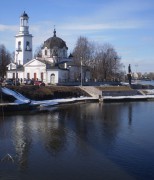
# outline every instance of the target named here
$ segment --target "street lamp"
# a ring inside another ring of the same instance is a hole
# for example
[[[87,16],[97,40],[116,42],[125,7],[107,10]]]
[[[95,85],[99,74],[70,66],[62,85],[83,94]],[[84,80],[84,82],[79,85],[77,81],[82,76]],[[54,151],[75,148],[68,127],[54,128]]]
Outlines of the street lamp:
[[[123,69],[124,79],[125,82],[125,77],[126,73],[125,69],[125,65],[123,65]]]
[[[68,69],[68,73],[69,71],[68,77],[68,81],[70,81],[71,77],[70,78],[71,74],[70,72],[71,66],[69,64]]]
[[[81,58],[81,87],[82,85],[82,56]]]
[[[117,57],[114,57],[115,63],[115,72],[114,77],[114,81],[116,81],[116,75],[117,69],[116,71],[117,66],[116,68],[117,64]]]

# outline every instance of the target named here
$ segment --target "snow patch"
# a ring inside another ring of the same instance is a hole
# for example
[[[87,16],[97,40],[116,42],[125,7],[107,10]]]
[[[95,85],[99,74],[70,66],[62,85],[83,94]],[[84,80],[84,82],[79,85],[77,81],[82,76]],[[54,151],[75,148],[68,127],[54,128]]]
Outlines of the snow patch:
[[[8,94],[6,95],[10,95],[16,98],[15,102],[19,104],[28,103],[30,102],[30,99],[27,98],[21,94],[15,91],[9,89],[5,87],[4,87],[2,88],[1,88],[3,93]]]

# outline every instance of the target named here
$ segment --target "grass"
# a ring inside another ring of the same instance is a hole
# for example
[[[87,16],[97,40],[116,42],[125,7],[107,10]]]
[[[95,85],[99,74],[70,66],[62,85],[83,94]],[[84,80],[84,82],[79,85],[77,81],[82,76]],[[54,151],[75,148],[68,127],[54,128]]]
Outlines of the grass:
[[[127,86],[101,86],[97,87],[99,90],[104,91],[129,91],[133,90],[131,87]]]
[[[38,87],[40,86],[36,86],[28,85],[30,86],[25,85],[23,86],[10,86],[9,88],[16,91],[33,100],[46,100],[50,99],[67,98],[75,97],[86,96],[84,95],[88,96],[86,92],[82,91],[79,87],[69,86],[45,86]]]

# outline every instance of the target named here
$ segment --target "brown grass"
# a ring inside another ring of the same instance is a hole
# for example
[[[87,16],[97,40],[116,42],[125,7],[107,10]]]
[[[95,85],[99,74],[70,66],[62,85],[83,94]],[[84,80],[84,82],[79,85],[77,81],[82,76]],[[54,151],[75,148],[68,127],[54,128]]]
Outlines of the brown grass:
[[[85,96],[89,96],[87,93],[80,89],[80,87],[74,86],[42,86],[42,87],[30,85],[26,85],[22,86],[10,86],[9,88],[18,92],[24,95],[24,96],[33,100],[45,100],[61,98],[67,98],[76,97]],[[128,91],[133,90],[129,87],[125,86],[99,86],[98,89],[102,91]]]
[[[100,86],[96,88],[100,89],[98,90],[105,91],[127,91],[130,90],[128,91],[133,90],[131,87],[127,86]]]
[[[16,91],[33,100],[46,100],[50,99],[65,98],[77,97],[85,95],[87,95],[87,93],[83,91],[78,87],[62,86],[45,86],[38,87],[40,86],[35,86],[29,85],[31,86],[25,85],[23,86],[10,86],[9,88]]]

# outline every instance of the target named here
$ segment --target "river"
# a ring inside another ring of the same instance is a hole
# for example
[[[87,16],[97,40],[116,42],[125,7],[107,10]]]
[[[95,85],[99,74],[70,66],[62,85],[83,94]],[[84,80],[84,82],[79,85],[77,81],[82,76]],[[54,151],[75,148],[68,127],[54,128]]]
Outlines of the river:
[[[22,112],[0,116],[0,179],[39,180],[66,180],[89,180],[132,179],[147,180],[154,179],[154,102],[107,103],[82,103],[66,105],[53,108],[49,108],[44,111],[36,112]]]
[[[133,83],[138,84],[146,85],[150,85],[154,86],[154,80],[144,81],[146,80],[134,80]]]

